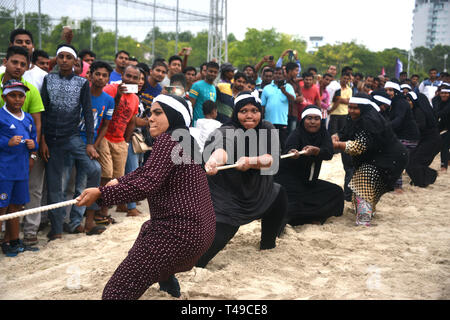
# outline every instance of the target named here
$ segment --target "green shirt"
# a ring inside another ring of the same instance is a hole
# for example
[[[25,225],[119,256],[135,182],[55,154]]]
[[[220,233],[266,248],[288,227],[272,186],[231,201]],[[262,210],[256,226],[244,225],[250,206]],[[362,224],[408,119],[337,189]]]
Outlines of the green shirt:
[[[40,93],[36,87],[30,83],[24,80],[23,76],[20,81],[26,85],[30,89],[26,93],[26,98],[23,106],[22,107],[23,111],[31,114],[41,112],[45,110],[40,94]],[[4,106],[4,101],[1,95],[3,94],[2,85],[0,88],[0,106]],[[3,74],[0,74],[0,82],[3,83],[4,72]]]

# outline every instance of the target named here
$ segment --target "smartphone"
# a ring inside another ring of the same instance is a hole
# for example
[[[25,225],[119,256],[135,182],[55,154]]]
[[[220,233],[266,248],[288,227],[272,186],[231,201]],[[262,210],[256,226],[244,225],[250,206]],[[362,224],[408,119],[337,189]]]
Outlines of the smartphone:
[[[272,61],[274,60],[274,56],[269,56],[269,60]]]
[[[278,80],[276,83],[279,88],[280,88],[286,84],[286,80]]]
[[[138,92],[138,85],[136,84],[123,84],[126,88],[127,89],[125,93],[133,93],[137,94]]]
[[[172,94],[174,95],[181,96],[181,97],[185,95],[185,93],[184,89],[178,86],[166,86],[165,89],[167,90],[168,94]]]
[[[291,49],[289,52],[289,60],[292,61],[294,60],[294,53]]]

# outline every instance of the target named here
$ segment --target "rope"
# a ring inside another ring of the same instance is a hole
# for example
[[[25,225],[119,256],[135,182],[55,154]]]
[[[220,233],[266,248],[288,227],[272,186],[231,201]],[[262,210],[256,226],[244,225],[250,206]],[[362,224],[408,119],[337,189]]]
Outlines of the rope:
[[[63,207],[74,205],[78,202],[75,198],[74,200],[70,200],[53,204],[35,208],[29,209],[0,216],[0,222],[12,219],[29,215],[43,212],[51,210],[58,208]],[[216,169],[220,170],[225,170],[235,168],[239,165],[237,164],[221,166]],[[295,153],[290,153],[281,156],[280,158],[283,159],[295,156]],[[305,151],[300,151],[300,155],[307,153]]]
[[[225,170],[233,168],[235,168],[239,165],[236,163],[235,164],[222,166],[217,167],[217,169],[218,171]],[[279,158],[283,159],[295,156],[295,153],[291,153],[283,155]],[[300,154],[301,155],[305,154],[306,153],[305,151],[301,151]]]
[[[69,201],[61,202],[45,206],[29,209],[0,216],[0,222],[24,216],[42,212],[62,207],[73,205],[77,203],[77,200],[74,199]]]

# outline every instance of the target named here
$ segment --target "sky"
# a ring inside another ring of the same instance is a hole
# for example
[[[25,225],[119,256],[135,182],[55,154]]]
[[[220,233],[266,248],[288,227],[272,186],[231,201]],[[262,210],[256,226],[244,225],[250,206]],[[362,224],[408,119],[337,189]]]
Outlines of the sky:
[[[247,28],[266,29],[274,28],[279,32],[291,34],[306,40],[311,36],[324,36],[324,43],[349,42],[353,40],[373,51],[381,51],[387,48],[395,47],[406,50],[410,49],[413,17],[414,0],[379,0],[375,1],[361,0],[346,0],[342,1],[330,0],[275,0],[228,0],[228,32],[234,34],[239,41],[244,39]],[[42,0],[42,11],[55,17],[69,13],[74,18],[90,16],[90,0],[69,1]],[[119,25],[119,34],[124,35],[130,35],[141,41],[152,27],[151,23],[144,24],[128,23],[124,22]],[[120,6],[119,19],[151,19],[153,13],[151,8],[144,10],[132,5]],[[95,17],[114,18],[115,12],[112,0],[94,0]],[[178,0],[180,8],[198,12],[209,13],[210,0]],[[184,22],[180,23],[180,31],[189,30],[196,32],[209,28],[207,22]],[[173,22],[160,23],[161,29],[167,31],[175,31],[175,26]],[[167,6],[176,7],[177,0],[157,0],[157,2]],[[114,30],[114,23],[102,22],[104,29]],[[175,15],[171,16],[165,15],[163,19],[174,19]],[[153,3],[154,0],[139,0],[143,2]]]

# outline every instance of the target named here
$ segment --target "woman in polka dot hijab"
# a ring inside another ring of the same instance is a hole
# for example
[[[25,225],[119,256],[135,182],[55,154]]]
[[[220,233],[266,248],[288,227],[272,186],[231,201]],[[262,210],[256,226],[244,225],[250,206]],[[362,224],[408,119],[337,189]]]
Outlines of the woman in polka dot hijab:
[[[355,172],[349,185],[353,192],[352,200],[356,211],[356,225],[370,226],[372,218],[375,213],[376,205],[383,194],[394,190],[395,183],[405,168],[408,160],[408,154],[406,149],[396,137],[389,123],[380,115],[378,107],[367,94],[358,94],[350,99],[348,108],[349,112],[346,125],[343,131],[332,137],[334,148],[341,150],[352,156]]]
[[[127,256],[114,273],[103,291],[102,299],[125,300],[137,299],[154,283],[159,282],[160,288],[175,297],[181,296],[180,287],[174,273],[189,271],[211,245],[215,234],[215,217],[205,172],[199,164],[195,164],[192,160],[174,163],[173,155],[184,151],[172,136],[177,129],[188,133],[188,127],[192,118],[192,113],[187,104],[180,98],[174,96],[160,95],[154,101],[149,113],[150,134],[155,139],[150,157],[142,167],[118,179],[112,181],[105,187],[86,189],[80,197],[78,205],[83,206],[96,201],[106,206],[123,203],[134,202],[148,199],[151,219],[144,223],[134,244]]]

